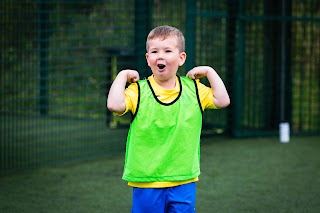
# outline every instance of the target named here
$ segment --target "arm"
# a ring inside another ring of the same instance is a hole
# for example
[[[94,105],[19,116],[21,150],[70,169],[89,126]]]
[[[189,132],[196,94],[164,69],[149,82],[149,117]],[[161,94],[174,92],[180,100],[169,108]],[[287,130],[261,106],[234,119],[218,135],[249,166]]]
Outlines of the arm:
[[[219,76],[214,69],[208,66],[199,66],[194,68],[187,73],[187,77],[191,78],[192,79],[198,79],[203,77],[206,76],[210,84],[212,91],[213,95],[214,105],[219,108],[222,108],[227,106],[231,103],[230,102],[229,96],[225,86],[222,80]]]
[[[125,97],[125,91],[126,83],[129,82],[131,83],[136,82],[139,80],[139,74],[137,71],[133,70],[121,70],[123,71],[119,72],[116,78],[112,84],[109,91],[107,102],[107,107],[110,111],[118,113],[122,113],[126,110]]]

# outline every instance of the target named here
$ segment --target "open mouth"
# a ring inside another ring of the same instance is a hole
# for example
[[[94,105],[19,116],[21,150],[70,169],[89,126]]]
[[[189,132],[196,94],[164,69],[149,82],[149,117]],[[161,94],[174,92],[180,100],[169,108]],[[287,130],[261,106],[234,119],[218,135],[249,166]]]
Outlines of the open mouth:
[[[163,64],[159,64],[157,65],[160,70],[161,68],[161,70],[165,68],[165,65]]]

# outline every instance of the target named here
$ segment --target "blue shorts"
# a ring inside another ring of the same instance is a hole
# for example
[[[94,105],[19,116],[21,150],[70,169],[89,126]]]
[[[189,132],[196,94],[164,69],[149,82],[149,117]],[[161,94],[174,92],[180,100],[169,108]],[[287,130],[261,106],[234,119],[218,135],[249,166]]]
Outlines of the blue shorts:
[[[178,186],[165,188],[133,188],[132,205],[132,209],[131,213],[191,213],[195,213],[196,191],[196,183],[194,182]]]

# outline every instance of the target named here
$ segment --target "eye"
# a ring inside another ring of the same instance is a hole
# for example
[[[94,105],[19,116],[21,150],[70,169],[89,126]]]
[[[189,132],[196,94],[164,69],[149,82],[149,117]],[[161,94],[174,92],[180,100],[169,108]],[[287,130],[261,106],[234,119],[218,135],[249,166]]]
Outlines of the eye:
[[[157,51],[153,50],[155,51],[151,51],[151,53],[157,53]]]
[[[168,53],[173,51],[169,50],[166,50],[167,51],[164,51]]]

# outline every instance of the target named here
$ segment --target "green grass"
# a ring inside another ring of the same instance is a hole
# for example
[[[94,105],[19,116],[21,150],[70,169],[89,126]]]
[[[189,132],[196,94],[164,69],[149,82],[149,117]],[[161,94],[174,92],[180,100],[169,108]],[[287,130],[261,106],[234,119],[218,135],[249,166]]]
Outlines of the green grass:
[[[275,212],[320,212],[320,136],[314,137],[292,137],[289,144],[281,144],[276,137],[269,138],[229,139],[217,137],[213,138],[203,138],[202,143],[202,158],[201,163],[202,173],[197,184],[197,212],[203,213],[220,212],[224,213],[233,212],[241,213],[260,212],[270,213]],[[123,154],[112,158],[106,158],[93,161],[89,161],[64,167],[47,168],[13,174],[0,177],[0,212],[10,213],[15,212],[46,212],[69,213],[106,212],[115,213],[130,212],[131,200],[131,190],[121,178],[123,166]]]

